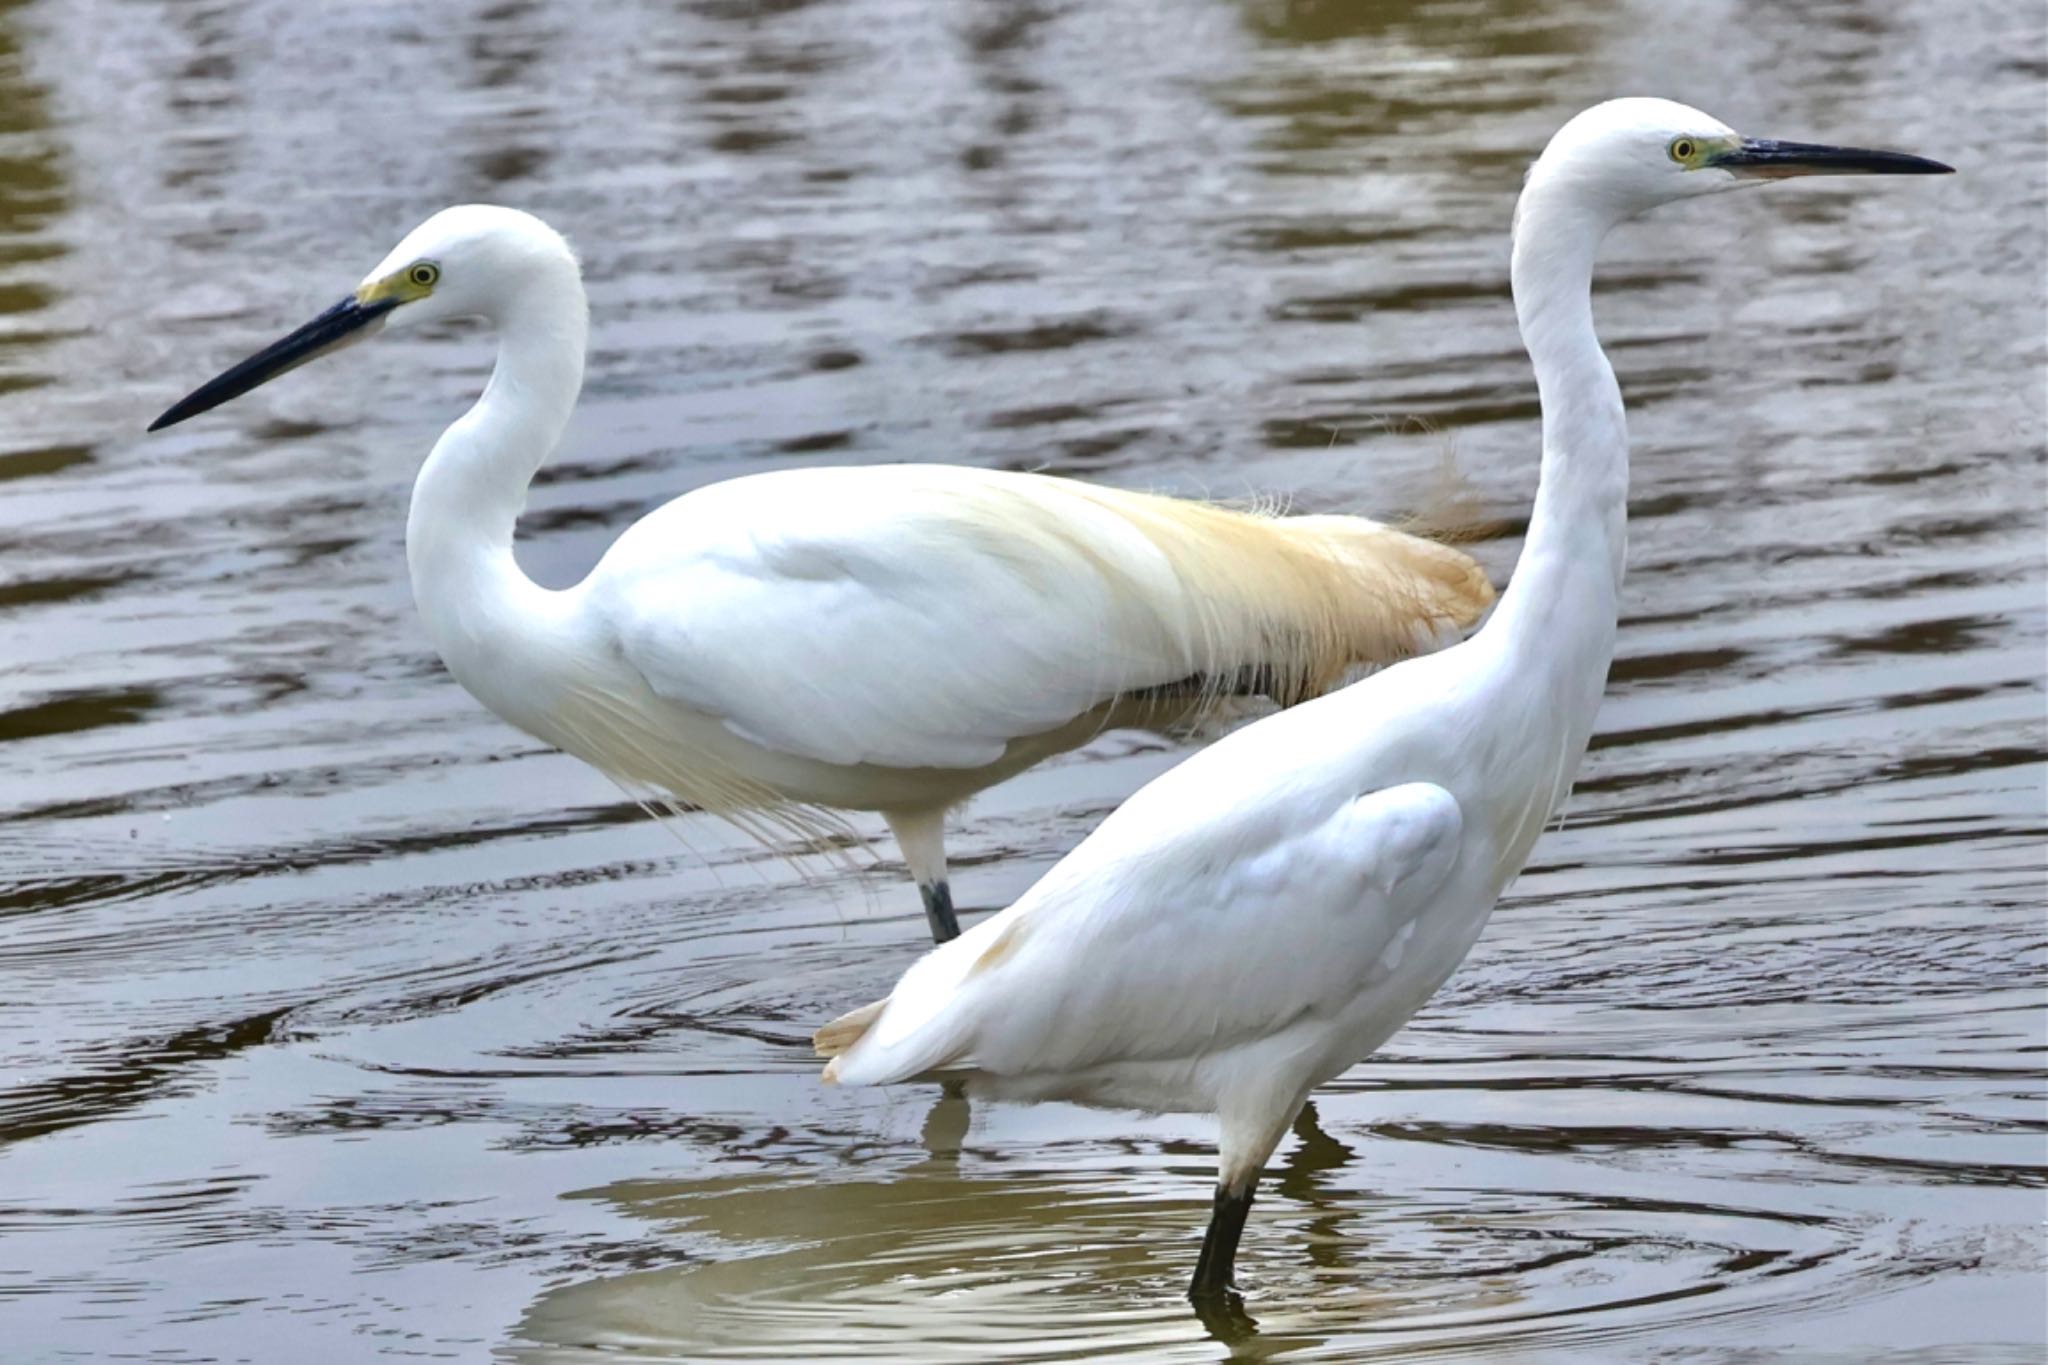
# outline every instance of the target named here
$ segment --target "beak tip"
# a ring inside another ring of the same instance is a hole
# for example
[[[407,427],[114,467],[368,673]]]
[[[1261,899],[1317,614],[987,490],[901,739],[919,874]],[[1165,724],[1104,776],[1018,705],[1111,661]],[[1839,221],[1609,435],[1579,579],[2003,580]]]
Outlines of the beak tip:
[[[174,425],[181,423],[206,408],[196,406],[188,399],[183,399],[166,409],[147,425],[146,431],[153,433]]]

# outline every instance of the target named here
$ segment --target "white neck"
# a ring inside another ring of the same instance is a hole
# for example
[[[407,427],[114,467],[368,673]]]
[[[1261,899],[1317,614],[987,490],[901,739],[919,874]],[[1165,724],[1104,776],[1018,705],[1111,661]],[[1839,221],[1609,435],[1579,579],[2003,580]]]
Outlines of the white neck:
[[[509,695],[511,677],[531,675],[530,669],[500,667],[513,651],[529,660],[562,614],[555,594],[532,582],[517,565],[511,545],[532,476],[557,445],[580,393],[587,338],[587,303],[573,262],[565,260],[521,277],[496,313],[500,349],[491,378],[475,405],[443,433],[417,476],[407,523],[407,553],[416,604],[445,662],[461,683],[506,718],[532,729],[521,713],[541,698]]]
[[[1543,450],[1538,492],[1522,554],[1486,632],[1506,644],[1524,675],[1548,679],[1556,701],[1570,709],[1574,732],[1588,733],[1611,660],[1626,547],[1627,438],[1620,390],[1595,333],[1591,309],[1591,281],[1596,250],[1614,218],[1574,193],[1569,180],[1533,176],[1517,207],[1512,268],[1513,291],[1521,332],[1535,369],[1543,411]]]

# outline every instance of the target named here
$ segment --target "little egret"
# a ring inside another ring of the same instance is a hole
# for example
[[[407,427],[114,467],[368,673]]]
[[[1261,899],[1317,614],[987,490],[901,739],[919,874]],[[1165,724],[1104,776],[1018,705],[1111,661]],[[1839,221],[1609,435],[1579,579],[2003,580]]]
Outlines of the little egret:
[[[1238,731],[1144,786],[1012,906],[920,958],[885,999],[841,1017],[816,1035],[827,1081],[870,1086],[937,1074],[965,1079],[969,1093],[1219,1115],[1220,1153],[1214,1207],[1189,1293],[1205,1314],[1235,1311],[1231,1268],[1260,1170],[1312,1089],[1368,1056],[1408,1020],[1460,963],[1571,785],[1592,729],[1614,646],[1624,553],[1627,447],[1621,394],[1592,324],[1591,279],[1597,249],[1612,226],[1653,207],[1766,179],[1812,174],[1947,172],[1948,166],[1901,154],[1748,139],[1701,112],[1661,99],[1604,102],[1567,122],[1532,166],[1515,212],[1511,280],[1520,331],[1534,365],[1543,412],[1540,486],[1520,563],[1490,622],[1464,644],[1408,662]]]
[[[1181,725],[1229,693],[1263,694],[1287,704],[1335,687],[1348,668],[1405,658],[1473,622],[1493,598],[1483,571],[1464,553],[1356,516],[1267,516],[1045,476],[945,465],[802,468],[728,480],[671,501],[628,528],[579,585],[543,590],[515,564],[512,536],[533,474],[556,446],[581,389],[588,313],[578,262],[561,235],[523,211],[475,204],[442,210],[406,237],[349,295],[301,328],[205,384],[152,422],[153,431],[214,408],[299,365],[392,326],[453,317],[482,317],[499,331],[497,364],[481,397],[437,442],[416,478],[405,538],[415,601],[451,674],[503,720],[590,763],[651,805],[711,810],[765,841],[786,832],[821,846],[837,831],[833,808],[882,812],[918,884],[936,941],[958,933],[945,864],[943,816],[975,793],[1111,727]]]

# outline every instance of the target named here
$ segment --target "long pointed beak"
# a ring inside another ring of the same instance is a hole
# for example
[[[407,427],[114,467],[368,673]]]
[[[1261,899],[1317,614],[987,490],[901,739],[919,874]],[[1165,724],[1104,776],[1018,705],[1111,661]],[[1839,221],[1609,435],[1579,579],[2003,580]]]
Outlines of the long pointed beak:
[[[148,430],[153,432],[196,416],[235,398],[300,365],[372,335],[381,328],[381,319],[400,301],[389,297],[362,304],[351,294],[287,336],[212,379],[166,410],[149,425]]]
[[[1737,148],[1716,157],[1708,164],[1746,178],[1773,179],[1812,175],[1893,174],[1953,174],[1953,168],[1937,161],[1903,153],[1763,139],[1744,139]]]

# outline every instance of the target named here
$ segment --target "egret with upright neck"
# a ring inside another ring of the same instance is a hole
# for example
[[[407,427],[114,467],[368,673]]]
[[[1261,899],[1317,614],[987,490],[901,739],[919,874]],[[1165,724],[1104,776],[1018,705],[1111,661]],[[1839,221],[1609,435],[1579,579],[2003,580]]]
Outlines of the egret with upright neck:
[[[205,412],[304,362],[390,327],[474,315],[496,327],[499,359],[481,398],[439,439],[417,476],[405,537],[416,604],[455,679],[508,722],[591,763],[652,804],[710,809],[767,840],[792,835],[814,847],[839,832],[835,809],[881,811],[917,880],[934,940],[958,933],[943,848],[944,813],[980,790],[1115,725],[1183,725],[1233,693],[1261,693],[1287,703],[1328,690],[1353,666],[1386,663],[1452,638],[1492,601],[1486,577],[1464,553],[1356,516],[1265,516],[1039,475],[940,465],[795,468],[717,483],[663,505],[627,529],[582,583],[557,592],[533,584],[514,560],[513,535],[533,474],[558,444],[581,388],[589,319],[577,261],[563,238],[535,217],[509,208],[467,205],[441,211],[406,237],[343,301],[169,408],[152,431]]]
[[[1543,413],[1540,487],[1522,557],[1493,617],[1472,639],[1239,730],[1143,787],[1012,906],[920,959],[885,999],[838,1019],[816,1035],[829,1081],[870,1086],[941,1073],[965,1078],[971,1093],[1219,1115],[1222,1141],[1214,1207],[1189,1294],[1206,1314],[1235,1312],[1231,1271],[1259,1172],[1312,1089],[1364,1059],[1405,1023],[1459,965],[1569,789],[1588,742],[1614,647],[1624,562],[1628,459],[1622,395],[1594,331],[1590,295],[1595,252],[1612,226],[1652,207],[1769,178],[1816,174],[1947,172],[1942,164],[1899,154],[1746,139],[1702,112],[1661,99],[1621,99],[1582,112],[1556,134],[1531,170],[1516,212],[1511,277],[1519,325],[1535,369]]]

